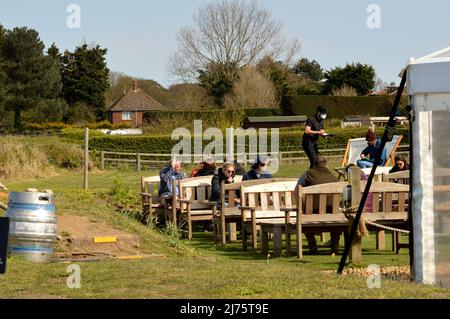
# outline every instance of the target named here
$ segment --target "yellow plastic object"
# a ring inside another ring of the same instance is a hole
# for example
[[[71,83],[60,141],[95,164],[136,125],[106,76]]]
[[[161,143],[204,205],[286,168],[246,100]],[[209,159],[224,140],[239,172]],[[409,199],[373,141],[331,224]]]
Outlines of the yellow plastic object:
[[[117,237],[94,237],[94,243],[113,243],[117,242]]]

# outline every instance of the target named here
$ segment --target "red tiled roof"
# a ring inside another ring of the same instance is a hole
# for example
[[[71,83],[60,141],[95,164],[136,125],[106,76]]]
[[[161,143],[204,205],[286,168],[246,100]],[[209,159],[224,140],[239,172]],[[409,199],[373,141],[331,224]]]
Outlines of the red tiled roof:
[[[162,110],[166,110],[167,108],[146,93],[140,89],[136,85],[114,103],[110,106],[109,111],[143,111]]]

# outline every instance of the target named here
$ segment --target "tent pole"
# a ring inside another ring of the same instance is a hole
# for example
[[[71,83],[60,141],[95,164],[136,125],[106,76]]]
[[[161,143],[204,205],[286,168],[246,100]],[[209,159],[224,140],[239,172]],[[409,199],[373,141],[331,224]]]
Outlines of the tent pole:
[[[385,129],[378,151],[376,155],[375,161],[370,174],[364,191],[354,220],[351,229],[348,240],[346,242],[344,251],[342,257],[340,261],[339,266],[337,273],[342,274],[349,252],[355,236],[356,232],[369,191],[379,162],[387,141],[388,135],[392,135],[392,131],[395,129],[396,123],[395,118],[397,111],[406,82],[406,77],[407,71],[405,70],[403,74],[401,82],[395,98],[394,103],[391,110],[390,117]]]

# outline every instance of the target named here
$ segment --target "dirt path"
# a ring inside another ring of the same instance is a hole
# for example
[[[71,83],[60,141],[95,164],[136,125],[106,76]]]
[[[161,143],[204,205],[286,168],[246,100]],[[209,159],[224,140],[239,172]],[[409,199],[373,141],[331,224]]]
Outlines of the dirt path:
[[[115,255],[137,255],[140,251],[140,241],[139,236],[117,230],[105,223],[94,220],[90,220],[88,217],[69,215],[57,216],[58,242],[56,252],[96,252]],[[116,237],[118,242],[112,243],[94,243],[94,237]]]

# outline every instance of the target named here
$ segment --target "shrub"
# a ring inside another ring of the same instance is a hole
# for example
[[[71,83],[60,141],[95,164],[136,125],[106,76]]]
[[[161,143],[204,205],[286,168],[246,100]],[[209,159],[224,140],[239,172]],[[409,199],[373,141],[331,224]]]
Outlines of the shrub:
[[[327,106],[329,118],[335,118],[342,119],[347,115],[359,115],[382,116],[389,116],[392,105],[393,97],[387,96],[360,96],[356,97],[340,96],[302,95],[291,95],[289,96],[285,96],[282,101],[282,107],[285,115],[306,115],[310,116],[314,114],[318,105],[322,105]],[[401,110],[403,109],[406,104],[406,99],[402,99]]]

